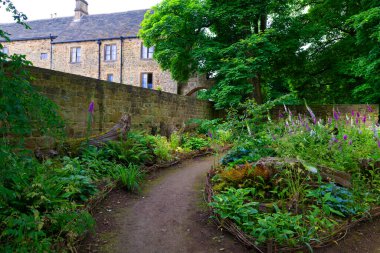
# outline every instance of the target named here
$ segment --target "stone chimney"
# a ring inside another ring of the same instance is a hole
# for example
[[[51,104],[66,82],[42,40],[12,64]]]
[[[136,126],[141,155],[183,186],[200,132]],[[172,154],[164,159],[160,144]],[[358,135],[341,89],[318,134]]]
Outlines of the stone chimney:
[[[80,20],[82,16],[88,15],[88,4],[86,0],[76,0],[76,4],[74,20]]]

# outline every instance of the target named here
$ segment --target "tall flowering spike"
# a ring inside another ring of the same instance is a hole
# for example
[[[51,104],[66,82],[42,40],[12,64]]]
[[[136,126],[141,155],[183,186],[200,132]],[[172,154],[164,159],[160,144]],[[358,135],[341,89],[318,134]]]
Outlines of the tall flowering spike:
[[[373,112],[373,108],[369,105],[367,105],[367,112],[371,112],[369,113]]]
[[[92,101],[89,106],[88,111],[90,113],[94,113],[94,102]]]
[[[361,117],[360,116],[360,114],[359,110],[356,114],[357,118]]]
[[[355,115],[355,111],[353,109],[351,112],[351,116],[354,117]]]
[[[349,138],[348,137],[347,135],[344,135],[343,138],[345,141]]]
[[[284,108],[286,113],[288,113],[288,110],[285,104],[284,103]]]
[[[311,117],[314,124],[316,124],[317,120],[316,121],[316,116],[315,115],[311,109],[307,104],[306,107]]]
[[[362,119],[363,123],[366,123],[367,119],[367,116],[365,114]]]
[[[340,120],[339,119],[339,113],[337,111],[333,110],[333,116],[336,121]]]
[[[359,118],[357,117],[355,122],[357,126],[358,124],[359,126]]]
[[[378,140],[377,142],[379,149],[380,147],[380,140]]]
[[[311,130],[311,129],[309,125],[309,124],[306,123],[306,129],[309,133]]]

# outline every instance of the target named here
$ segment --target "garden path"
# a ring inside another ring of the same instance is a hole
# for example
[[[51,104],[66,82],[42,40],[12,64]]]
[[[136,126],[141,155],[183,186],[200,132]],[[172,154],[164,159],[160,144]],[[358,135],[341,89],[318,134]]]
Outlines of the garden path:
[[[105,205],[95,210],[97,222],[97,233],[80,248],[79,252],[93,252],[168,253],[187,252],[191,253],[212,252],[246,252],[248,251],[228,234],[217,230],[215,225],[208,218],[207,207],[204,202],[203,197],[204,181],[207,172],[214,163],[216,158],[212,156],[188,161],[160,172],[145,184],[143,193],[136,196],[128,195],[120,191],[113,192],[105,201]]]
[[[208,219],[209,215],[203,197],[204,180],[207,172],[214,163],[215,156],[186,161],[179,165],[158,172],[147,181],[141,194],[135,195],[129,194],[122,190],[114,190],[93,213],[96,219],[96,233],[88,237],[79,247],[78,251],[82,253],[97,252],[150,253],[202,253],[227,252],[236,253],[249,252],[228,234],[217,230],[215,225]],[[315,251],[321,253],[351,253],[355,252],[366,253],[380,253],[380,218],[372,223],[365,223],[349,233],[346,239],[335,246]]]

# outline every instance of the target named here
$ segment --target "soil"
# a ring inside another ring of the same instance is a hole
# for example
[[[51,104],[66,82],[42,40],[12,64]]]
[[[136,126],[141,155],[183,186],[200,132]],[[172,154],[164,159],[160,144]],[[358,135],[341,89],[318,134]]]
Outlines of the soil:
[[[210,218],[210,214],[203,197],[206,174],[217,159],[213,156],[186,161],[173,167],[150,175],[141,193],[136,195],[127,193],[123,190],[114,190],[93,212],[96,222],[95,232],[91,234],[78,246],[78,252],[85,253],[89,252],[158,253],[170,253],[185,252],[198,253],[229,252],[234,253],[251,252],[234,239],[230,234],[217,228]],[[364,223],[348,232],[347,236],[336,245],[314,251],[320,253],[380,253],[380,218],[370,222]]]

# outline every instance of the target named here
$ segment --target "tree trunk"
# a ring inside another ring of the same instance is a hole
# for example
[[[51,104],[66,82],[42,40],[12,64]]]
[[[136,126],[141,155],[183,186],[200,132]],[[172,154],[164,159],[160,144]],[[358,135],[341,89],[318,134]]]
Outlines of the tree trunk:
[[[267,16],[268,15],[264,14],[260,16],[260,30],[261,32],[265,32],[265,31],[267,28]]]
[[[261,85],[260,75],[258,73],[255,78],[251,78],[250,81],[252,83],[253,87],[253,97],[255,100],[257,104],[263,104],[263,98],[262,94]]]

